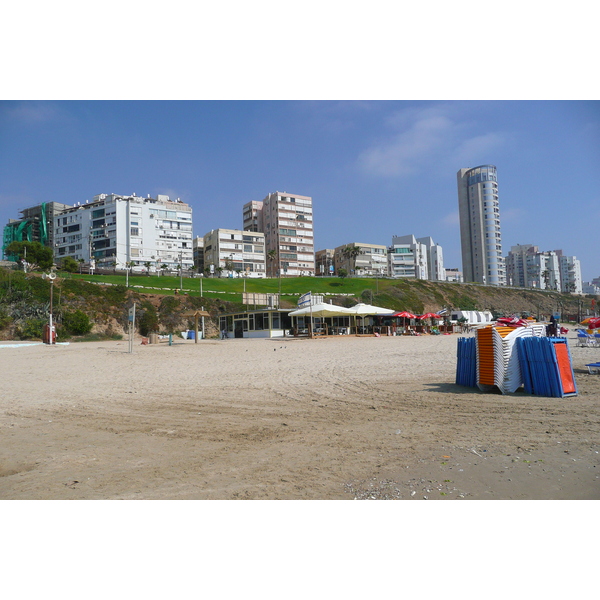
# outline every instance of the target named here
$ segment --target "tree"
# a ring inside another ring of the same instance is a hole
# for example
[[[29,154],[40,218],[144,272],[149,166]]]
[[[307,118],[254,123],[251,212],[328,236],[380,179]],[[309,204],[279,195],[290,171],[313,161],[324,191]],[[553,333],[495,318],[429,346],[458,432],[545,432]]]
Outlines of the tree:
[[[348,266],[350,270],[356,269],[355,264],[356,258],[361,252],[360,247],[348,245],[342,249],[342,254],[348,262]],[[354,262],[354,267],[352,266]]]
[[[277,257],[277,251],[274,249],[267,251],[267,259],[269,263],[271,266],[271,276],[273,276],[273,267]]]
[[[16,255],[21,262],[25,260],[28,264],[35,265],[41,269],[50,269],[53,265],[53,255],[52,248],[44,246],[39,242],[23,242],[15,241],[8,245],[5,251],[6,255]]]
[[[80,266],[77,260],[69,256],[65,256],[61,261],[61,269],[67,272],[74,273],[80,270]]]
[[[150,276],[150,269],[151,263],[149,262],[145,262],[144,265],[145,269],[146,267],[146,272],[147,276]]]
[[[339,269],[338,270],[338,275],[342,280],[347,277],[348,273],[348,272],[346,269],[342,268]]]

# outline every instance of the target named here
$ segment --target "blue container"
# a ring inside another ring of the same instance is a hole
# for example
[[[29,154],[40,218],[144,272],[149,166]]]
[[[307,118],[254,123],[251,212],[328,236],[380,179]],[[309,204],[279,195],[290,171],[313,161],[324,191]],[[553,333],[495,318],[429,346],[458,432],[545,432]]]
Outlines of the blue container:
[[[195,339],[195,331],[193,330],[189,330],[187,335],[187,339]]]

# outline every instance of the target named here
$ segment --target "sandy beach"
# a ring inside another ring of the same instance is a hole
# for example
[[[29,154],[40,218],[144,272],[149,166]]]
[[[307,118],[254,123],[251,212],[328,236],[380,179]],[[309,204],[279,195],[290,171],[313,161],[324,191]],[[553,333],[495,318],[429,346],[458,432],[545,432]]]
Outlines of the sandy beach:
[[[600,375],[589,375],[584,364],[600,360],[600,348],[578,348],[573,329],[569,339],[578,390],[576,397],[556,398],[488,393],[455,385],[457,335],[366,338],[343,336],[324,339],[192,340],[176,339],[174,344],[141,345],[138,338],[130,355],[127,341],[0,347],[2,371],[0,401],[0,499],[371,499],[436,500],[489,499],[600,499]]]

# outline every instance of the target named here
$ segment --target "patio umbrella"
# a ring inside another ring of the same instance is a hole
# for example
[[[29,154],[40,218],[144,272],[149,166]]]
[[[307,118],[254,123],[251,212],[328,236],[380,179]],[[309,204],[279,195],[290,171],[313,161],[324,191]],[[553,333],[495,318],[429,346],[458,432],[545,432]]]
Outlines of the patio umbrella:
[[[395,317],[399,317],[413,319],[417,318],[417,316],[407,311],[401,311],[403,312],[398,312],[391,315],[391,316]]]
[[[406,319],[416,319],[417,317],[413,314],[407,311],[400,311],[402,312],[397,312],[391,315],[393,317],[399,317],[403,318],[403,326],[406,327]]]
[[[356,326],[356,317],[364,318],[366,316],[390,316],[396,312],[393,310],[362,303],[358,303],[350,309],[351,313],[354,314],[355,320],[355,328]]]
[[[422,315],[416,317],[417,319],[424,320],[430,317],[432,328],[434,324],[433,321],[435,319],[439,320],[444,318],[443,317],[435,313],[434,313],[429,312]]]
[[[323,303],[313,305],[301,308],[290,312],[289,315],[294,317],[311,315],[314,317],[323,317],[344,316],[354,314],[351,310],[344,307]]]
[[[393,310],[366,304],[363,303],[359,303],[348,310],[357,316],[384,315],[390,316],[397,312]]]
[[[596,329],[600,328],[600,317],[589,317],[580,322],[582,323],[580,324],[587,324],[589,329]]]

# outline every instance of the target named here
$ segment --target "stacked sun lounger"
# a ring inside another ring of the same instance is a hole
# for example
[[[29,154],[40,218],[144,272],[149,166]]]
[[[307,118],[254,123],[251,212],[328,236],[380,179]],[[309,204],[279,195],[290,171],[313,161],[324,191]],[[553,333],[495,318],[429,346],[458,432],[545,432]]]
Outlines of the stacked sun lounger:
[[[475,338],[469,337],[458,338],[457,351],[457,361],[456,384],[471,387],[477,387],[477,371],[476,342]]]
[[[577,395],[577,391],[570,353],[567,340],[563,338],[545,337],[541,338],[519,338],[517,345],[523,376],[525,391],[530,394],[551,397],[563,397]]]
[[[576,393],[570,355],[566,338],[545,338],[545,325],[538,323],[526,323],[522,321],[516,324],[497,323],[477,330],[475,338],[458,338],[456,384],[479,388],[483,391],[491,391],[497,388],[504,394],[513,393],[522,386],[530,394],[562,397]],[[552,384],[544,385],[541,380],[552,380]],[[525,343],[529,344],[521,350],[520,346]]]

